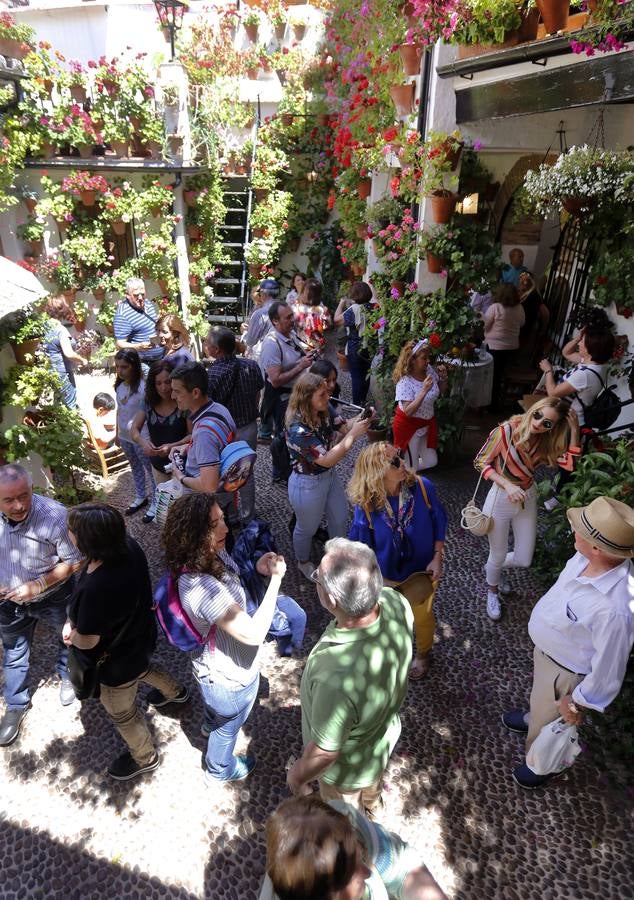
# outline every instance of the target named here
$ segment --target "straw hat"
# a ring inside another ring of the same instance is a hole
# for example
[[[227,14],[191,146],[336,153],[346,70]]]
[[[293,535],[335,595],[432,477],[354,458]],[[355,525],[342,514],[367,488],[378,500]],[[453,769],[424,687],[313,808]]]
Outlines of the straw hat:
[[[634,509],[622,502],[608,497],[599,497],[586,506],[567,510],[567,516],[574,531],[608,554],[620,558],[634,558]]]

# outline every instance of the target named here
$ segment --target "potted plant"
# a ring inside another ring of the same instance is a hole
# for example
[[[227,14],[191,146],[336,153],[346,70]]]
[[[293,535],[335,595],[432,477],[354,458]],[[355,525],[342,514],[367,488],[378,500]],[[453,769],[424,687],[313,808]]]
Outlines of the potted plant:
[[[36,217],[30,216],[26,223],[19,225],[17,231],[18,237],[28,245],[31,253],[35,256],[39,256],[43,252],[45,221],[41,216]]]
[[[459,8],[455,25],[450,41],[455,44],[472,46],[471,52],[459,54],[465,56],[484,52],[494,45],[511,45],[519,43],[519,30],[522,24],[521,5],[514,0],[464,0]]]
[[[74,208],[73,198],[71,194],[63,191],[60,183],[53,181],[50,177],[43,175],[40,180],[44,195],[38,199],[35,210],[37,218],[44,219],[49,215],[57,222],[61,234],[74,220],[73,212]]]
[[[20,365],[34,365],[36,353],[50,323],[49,317],[43,313],[37,313],[31,308],[26,308],[11,314],[4,319],[2,323],[0,342],[8,341],[12,348],[16,361]]]
[[[411,82],[393,84],[389,87],[390,95],[396,109],[397,115],[402,116],[409,116],[412,112],[414,107],[415,83]]]
[[[111,274],[103,271],[96,271],[88,275],[85,280],[83,286],[85,291],[91,291],[96,301],[101,304],[105,303],[106,295],[111,287]]]
[[[63,79],[64,86],[68,88],[72,100],[78,103],[85,103],[87,100],[87,73],[82,64],[76,60],[69,60],[69,70]]]
[[[97,195],[103,195],[109,192],[109,184],[103,176],[80,170],[64,178],[62,182],[62,192],[69,192],[80,199],[83,205],[88,206],[94,206],[96,201]]]
[[[260,20],[260,15],[254,10],[249,10],[243,18],[242,20],[245,32],[249,40],[253,43],[257,43]]]
[[[94,270],[108,268],[108,261],[103,232],[93,224],[89,227],[75,230],[62,244],[61,251],[63,255],[74,260],[79,269]]]
[[[162,184],[151,176],[146,176],[143,183],[143,188],[139,196],[139,206],[140,214],[144,216],[150,215],[157,218],[171,210],[173,205],[173,191],[171,186]]]
[[[629,151],[616,151],[584,146],[572,146],[569,151],[559,156],[553,165],[542,164],[537,171],[530,170],[525,176],[521,206],[543,216],[547,216],[562,207],[576,217],[583,217],[606,206],[620,207],[630,205],[634,202],[634,157]]]
[[[304,38],[306,33],[307,21],[306,17],[302,14],[294,13],[289,16],[289,22],[293,30],[294,36],[297,41],[302,41]]]
[[[555,34],[566,29],[568,23],[570,3],[566,0],[536,0],[536,4],[540,14],[546,35]]]
[[[82,158],[90,158],[95,144],[102,144],[103,136],[98,130],[90,114],[83,109],[78,103],[72,102],[69,104],[63,103],[56,107],[54,117],[54,127],[57,133],[59,142],[78,149]]]
[[[6,57],[18,59],[22,59],[33,49],[35,33],[34,29],[27,25],[23,24],[18,24],[10,13],[6,12],[0,12],[0,54]]]
[[[589,56],[594,55],[597,50],[604,52],[621,50],[625,48],[628,36],[634,26],[634,8],[631,3],[623,3],[618,0],[588,0],[587,5],[589,13],[589,18],[585,27],[571,37],[570,45],[574,53],[585,53]]]
[[[112,188],[109,193],[104,195],[102,199],[100,218],[102,222],[110,226],[116,235],[121,235],[125,234],[129,223],[140,214],[141,207],[140,196],[133,188],[129,182],[124,182]]]

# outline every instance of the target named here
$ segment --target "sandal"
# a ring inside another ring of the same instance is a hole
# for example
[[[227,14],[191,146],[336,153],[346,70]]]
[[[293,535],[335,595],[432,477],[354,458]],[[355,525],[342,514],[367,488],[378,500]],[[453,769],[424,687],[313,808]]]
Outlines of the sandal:
[[[125,509],[124,516],[130,516],[134,514],[143,508],[148,505],[148,500],[146,496],[142,501],[132,504]]]
[[[412,680],[422,680],[427,674],[431,664],[430,655],[429,653],[422,656],[415,656],[412,662],[409,672],[409,678]]]

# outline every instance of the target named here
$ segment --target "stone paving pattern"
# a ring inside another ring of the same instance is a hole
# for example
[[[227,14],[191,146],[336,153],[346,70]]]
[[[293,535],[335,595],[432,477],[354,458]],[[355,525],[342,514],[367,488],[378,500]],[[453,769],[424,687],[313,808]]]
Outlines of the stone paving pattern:
[[[97,700],[61,708],[54,674],[55,644],[50,631],[40,625],[34,644],[32,669],[33,705],[17,743],[0,752],[0,900],[31,898],[202,898],[256,899],[264,865],[263,823],[286,794],[284,768],[289,755],[301,753],[299,686],[303,660],[278,658],[273,643],[266,646],[260,697],[237,746],[257,756],[258,766],[247,782],[208,789],[202,780],[201,702],[190,675],[187,656],[160,640],[155,659],[193,687],[189,704],[147,713],[163,761],[157,772],[130,783],[114,783],[104,772],[110,761],[122,751],[122,743]],[[499,720],[503,709],[526,705],[530,684],[532,647],[525,628],[539,587],[528,571],[513,574],[514,593],[499,624],[487,620],[483,598],[486,544],[459,529],[459,512],[473,489],[474,471],[466,459],[430,473],[450,515],[445,575],[436,598],[437,629],[433,667],[424,682],[411,684],[402,713],[403,731],[387,773],[385,823],[412,843],[450,898],[512,900],[577,900],[632,897],[631,813],[625,797],[610,789],[583,756],[570,772],[546,789],[525,793],[512,782],[510,772],[523,758],[521,738],[508,734]],[[294,568],[287,524],[290,514],[285,488],[271,485],[268,450],[260,447],[257,468],[258,514],[272,523],[279,546],[289,562],[284,588],[308,609],[307,651],[329,621],[312,587]],[[147,550],[154,579],[162,573],[158,529],[141,524],[139,515],[130,521],[131,532]],[[123,510],[132,494],[130,473],[126,473],[106,486],[110,501]],[[351,472],[352,458],[339,467],[344,482]],[[146,687],[139,694],[145,708]]]

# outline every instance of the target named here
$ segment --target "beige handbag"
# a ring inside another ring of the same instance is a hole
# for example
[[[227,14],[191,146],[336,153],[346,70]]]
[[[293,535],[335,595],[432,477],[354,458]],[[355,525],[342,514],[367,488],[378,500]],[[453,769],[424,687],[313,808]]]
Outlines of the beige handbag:
[[[478,506],[476,502],[476,497],[483,475],[481,471],[474,493],[470,501],[461,511],[461,527],[476,536],[486,536],[491,530],[493,526],[493,517],[492,515],[495,504],[496,496],[491,511],[491,515],[484,514]],[[510,445],[506,453],[503,464],[502,471],[504,471],[510,448]]]

